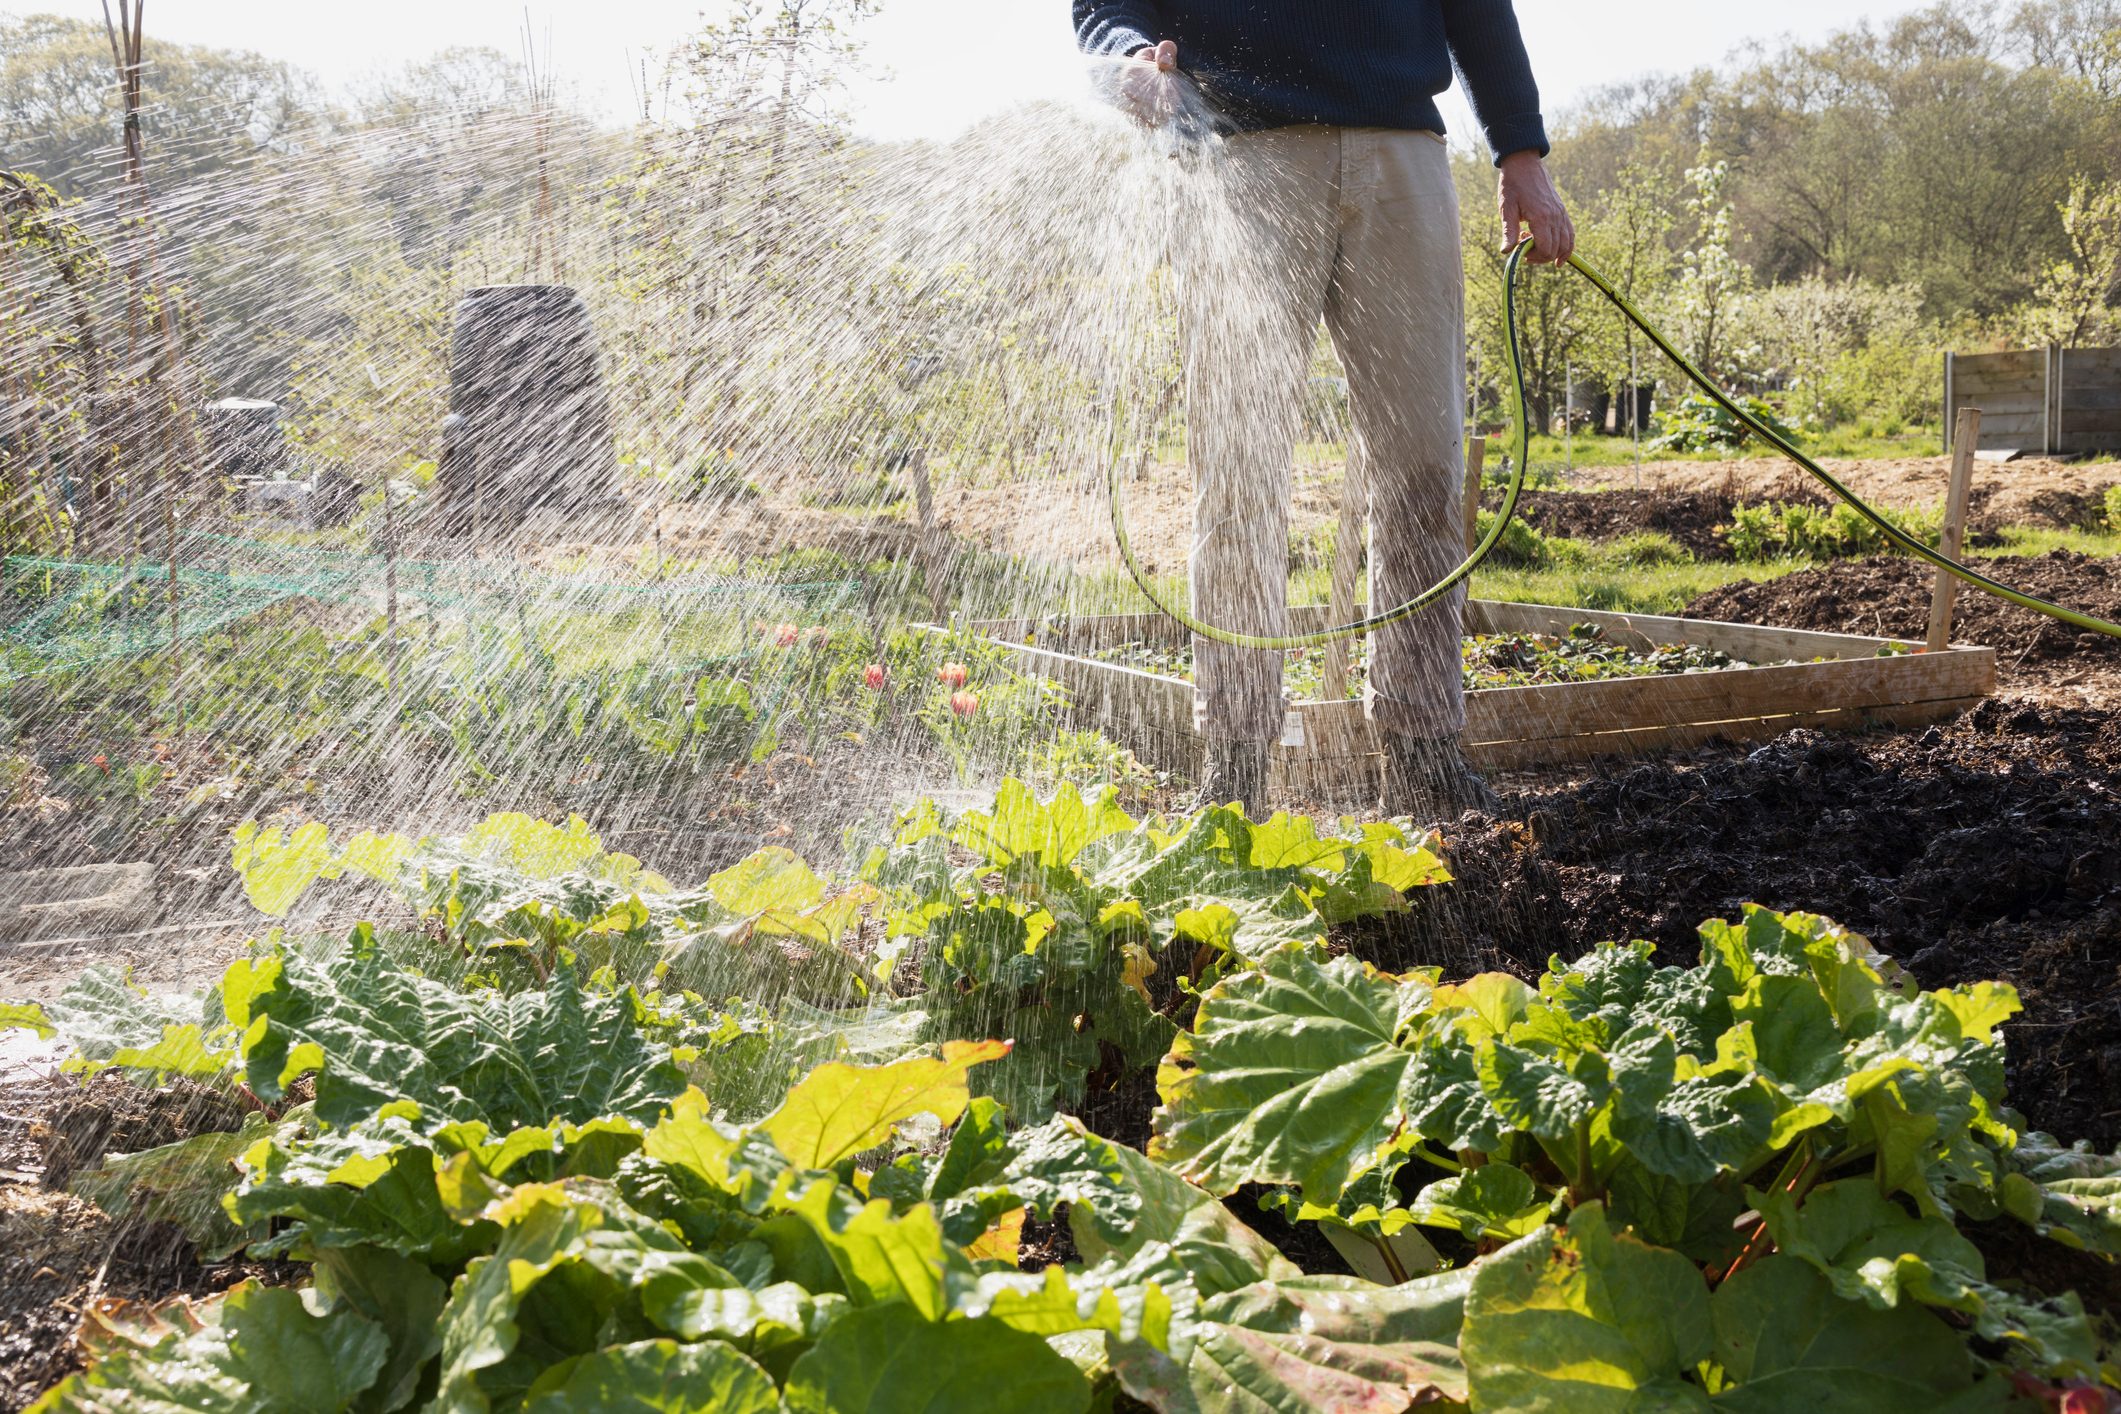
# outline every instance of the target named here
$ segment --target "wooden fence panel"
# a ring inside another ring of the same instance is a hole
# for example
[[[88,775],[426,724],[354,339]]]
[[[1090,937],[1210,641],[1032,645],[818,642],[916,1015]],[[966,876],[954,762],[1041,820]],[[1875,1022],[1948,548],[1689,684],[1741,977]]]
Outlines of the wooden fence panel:
[[[2050,348],[1970,355],[1946,354],[1944,391],[1947,437],[1960,409],[1978,406],[1983,415],[1979,450],[2038,452],[2053,455],[2078,455],[2121,450],[2121,349],[2109,348]]]

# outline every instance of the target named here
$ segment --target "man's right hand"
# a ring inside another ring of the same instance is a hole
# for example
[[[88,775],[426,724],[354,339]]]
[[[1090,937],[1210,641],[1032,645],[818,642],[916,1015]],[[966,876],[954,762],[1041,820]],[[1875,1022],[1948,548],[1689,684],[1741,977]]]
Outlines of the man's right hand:
[[[1177,47],[1175,41],[1165,40],[1156,45],[1137,50],[1122,63],[1114,101],[1121,111],[1147,127],[1158,127],[1170,122],[1178,110],[1179,98],[1177,86]]]

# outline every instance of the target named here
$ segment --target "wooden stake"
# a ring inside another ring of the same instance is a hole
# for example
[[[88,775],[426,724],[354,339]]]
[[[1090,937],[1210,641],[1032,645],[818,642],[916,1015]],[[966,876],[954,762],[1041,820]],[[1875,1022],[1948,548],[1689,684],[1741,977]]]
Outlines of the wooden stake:
[[[1334,624],[1348,623],[1353,619],[1363,557],[1367,519],[1367,489],[1359,458],[1351,447],[1347,462],[1335,537],[1335,547],[1329,594],[1330,617]],[[1345,699],[1351,659],[1350,642],[1342,640],[1327,645],[1322,670],[1322,692],[1326,700]]]
[[[165,483],[160,497],[166,568],[166,589],[169,632],[169,651],[172,670],[171,690],[175,712],[175,732],[179,751],[183,746],[185,734],[181,602],[177,557],[175,489]]]
[[[937,623],[946,622],[947,588],[947,566],[942,534],[937,524],[933,490],[925,448],[913,448],[906,453],[907,459],[903,469],[915,503],[918,539],[917,554],[921,563],[933,615]]]
[[[386,627],[388,654],[386,661],[387,685],[394,711],[397,707],[399,690],[399,647],[397,601],[397,540],[394,523],[394,498],[391,478],[386,470],[383,480],[383,507],[386,603]]]
[[[1463,489],[1463,508],[1466,550],[1470,553],[1479,543],[1479,517],[1487,438],[1476,434],[1467,440]]]
[[[1940,542],[1940,552],[1951,559],[1960,558],[1966,526],[1974,461],[1979,438],[1981,411],[1970,406],[1958,412],[1953,438],[1953,458]],[[1960,580],[1941,568],[1937,571],[1928,626],[1927,651],[1940,652],[1950,647],[1953,614]]]

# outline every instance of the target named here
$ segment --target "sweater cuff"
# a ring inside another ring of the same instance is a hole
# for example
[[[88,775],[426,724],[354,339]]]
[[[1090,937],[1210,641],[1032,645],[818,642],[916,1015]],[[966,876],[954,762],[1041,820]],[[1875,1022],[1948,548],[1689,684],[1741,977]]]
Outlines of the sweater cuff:
[[[1116,22],[1084,37],[1082,47],[1085,53],[1095,56],[1120,58],[1129,56],[1144,48],[1154,48],[1157,42],[1134,26]]]
[[[1485,132],[1498,166],[1503,158],[1520,151],[1535,150],[1543,159],[1551,150],[1541,115],[1536,112],[1508,116],[1484,124]]]

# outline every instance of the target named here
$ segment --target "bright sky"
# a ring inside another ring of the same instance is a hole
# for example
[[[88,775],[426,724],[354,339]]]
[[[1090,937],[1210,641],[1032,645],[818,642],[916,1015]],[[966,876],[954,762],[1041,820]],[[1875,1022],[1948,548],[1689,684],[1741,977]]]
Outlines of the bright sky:
[[[891,76],[861,82],[852,92],[859,127],[876,137],[948,137],[973,121],[1028,99],[1078,95],[1083,85],[1064,0],[884,0],[882,14],[869,25],[870,60]],[[1818,37],[1862,18],[1880,19],[1918,7],[1912,0],[1785,0],[1753,15],[1704,0],[1515,0],[1550,114],[1589,88],[1650,71],[1681,71],[1717,62],[1748,38]],[[151,37],[248,48],[289,60],[338,85],[453,45],[486,44],[512,54],[522,50],[523,0],[354,0],[346,5],[282,0],[154,0],[147,8]],[[528,9],[542,52],[548,32],[558,71],[592,102],[617,116],[631,109],[628,56],[661,48],[720,7],[711,0],[531,0]],[[0,0],[0,9],[102,14],[90,0]],[[1444,112],[1456,135],[1464,136],[1470,123],[1454,92]]]

